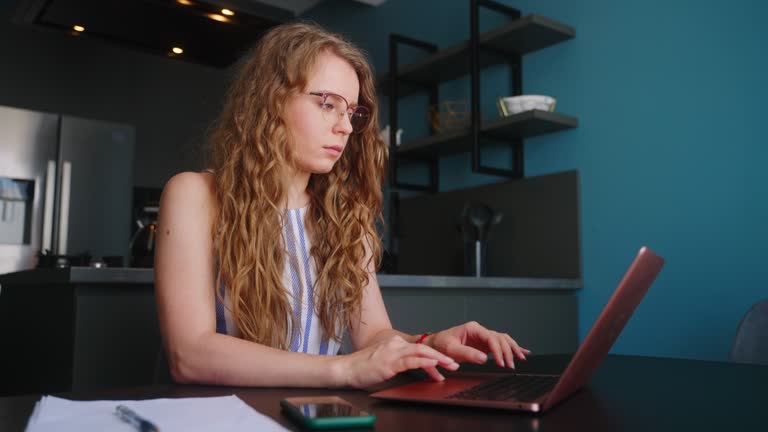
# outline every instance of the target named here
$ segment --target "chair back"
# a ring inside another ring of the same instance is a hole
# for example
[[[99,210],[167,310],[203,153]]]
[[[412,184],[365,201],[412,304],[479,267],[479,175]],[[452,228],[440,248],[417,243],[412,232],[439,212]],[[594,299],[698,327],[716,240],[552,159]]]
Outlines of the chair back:
[[[768,298],[753,305],[745,315],[739,325],[730,353],[730,360],[734,362],[768,365]]]

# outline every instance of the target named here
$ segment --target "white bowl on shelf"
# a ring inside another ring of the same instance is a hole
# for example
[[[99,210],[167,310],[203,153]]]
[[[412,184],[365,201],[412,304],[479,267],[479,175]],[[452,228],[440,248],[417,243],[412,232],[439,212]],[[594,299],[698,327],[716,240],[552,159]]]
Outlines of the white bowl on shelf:
[[[531,110],[553,111],[556,104],[556,98],[550,96],[540,95],[522,95],[518,96],[504,97],[501,100],[506,111],[506,115],[511,115]]]

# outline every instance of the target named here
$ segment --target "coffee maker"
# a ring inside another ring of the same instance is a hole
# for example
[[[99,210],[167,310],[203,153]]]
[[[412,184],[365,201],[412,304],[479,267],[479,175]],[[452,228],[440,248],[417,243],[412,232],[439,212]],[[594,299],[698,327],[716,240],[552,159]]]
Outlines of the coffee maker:
[[[153,267],[154,263],[154,255],[157,226],[157,216],[159,209],[158,203],[153,203],[142,208],[139,216],[136,221],[137,230],[132,237],[129,244],[130,262],[130,267],[142,267],[146,268]]]

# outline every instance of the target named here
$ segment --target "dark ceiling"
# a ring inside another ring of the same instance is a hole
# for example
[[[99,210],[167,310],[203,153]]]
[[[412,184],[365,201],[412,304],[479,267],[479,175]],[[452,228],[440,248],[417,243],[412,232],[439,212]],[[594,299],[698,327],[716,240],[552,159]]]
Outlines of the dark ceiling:
[[[43,27],[75,36],[99,38],[128,47],[146,52],[221,68],[226,67],[233,63],[270,27],[294,18],[290,12],[270,6],[241,0],[222,1],[212,0],[206,2],[194,0],[21,0],[16,11],[15,22]],[[234,11],[234,16],[224,16],[221,11],[223,7]],[[173,47],[183,48],[183,54],[175,54],[171,51]],[[76,25],[84,26],[85,30],[79,33],[72,28]],[[211,18],[225,18],[226,23]]]

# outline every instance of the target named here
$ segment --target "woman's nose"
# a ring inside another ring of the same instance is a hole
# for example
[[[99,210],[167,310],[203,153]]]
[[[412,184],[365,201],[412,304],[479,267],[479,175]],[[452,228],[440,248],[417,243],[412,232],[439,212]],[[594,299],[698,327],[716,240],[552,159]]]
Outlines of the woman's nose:
[[[339,116],[339,120],[336,123],[334,127],[334,131],[342,132],[348,135],[352,133],[353,129],[350,118],[349,114],[345,112]]]

